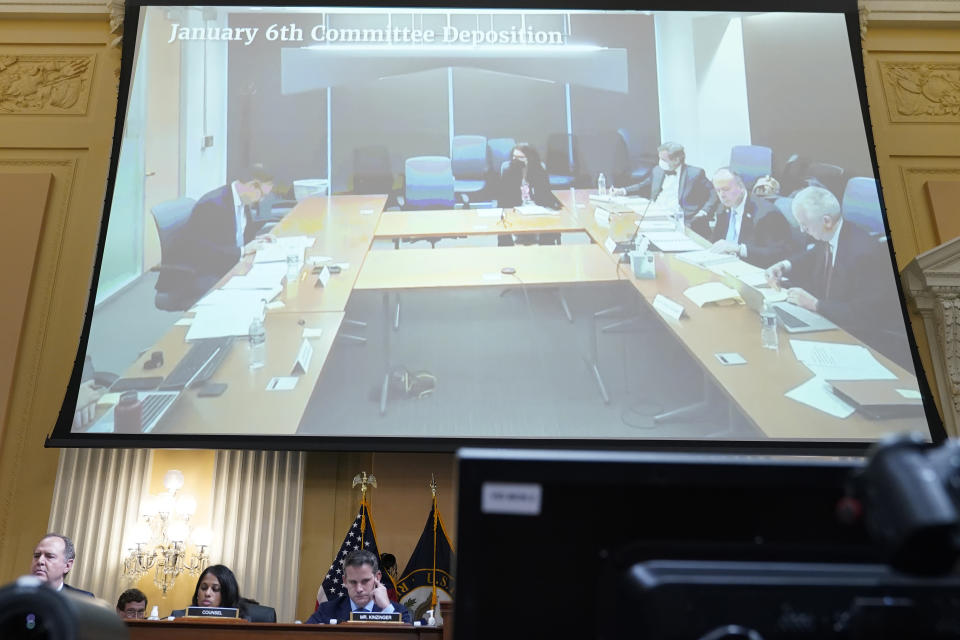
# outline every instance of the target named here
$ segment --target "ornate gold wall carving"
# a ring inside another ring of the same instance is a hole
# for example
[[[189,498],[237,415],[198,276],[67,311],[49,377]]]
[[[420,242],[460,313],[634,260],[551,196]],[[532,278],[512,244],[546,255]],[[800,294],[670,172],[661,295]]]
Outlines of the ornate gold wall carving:
[[[95,57],[91,55],[0,55],[0,114],[58,115],[84,115],[87,110]]]
[[[930,123],[943,122],[956,123],[960,122],[960,63],[948,63],[926,62],[917,63],[905,62],[880,62],[881,76],[887,101],[890,122],[917,122]]]

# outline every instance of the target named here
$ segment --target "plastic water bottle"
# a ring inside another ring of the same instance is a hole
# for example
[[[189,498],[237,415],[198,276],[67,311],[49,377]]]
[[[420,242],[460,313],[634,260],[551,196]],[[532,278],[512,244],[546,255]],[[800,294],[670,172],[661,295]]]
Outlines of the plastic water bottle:
[[[434,610],[432,609],[427,611],[427,619],[426,624],[429,626],[436,626],[437,622],[434,616]]]
[[[159,620],[159,609],[158,605],[154,605],[148,618],[146,619],[151,620]]]
[[[684,213],[683,209],[678,205],[674,211],[674,219],[675,227],[676,231],[683,233],[685,230],[685,220]]]
[[[606,183],[606,179],[602,171],[599,175],[597,185],[598,191],[598,195],[602,197],[607,195]]]
[[[250,354],[249,365],[250,369],[258,369],[264,366],[265,362],[265,358],[266,344],[265,346],[266,334],[263,321],[258,314],[252,320],[249,329],[249,336]]]
[[[769,302],[765,302],[760,316],[761,322],[761,338],[762,346],[767,349],[778,350],[777,314]]]

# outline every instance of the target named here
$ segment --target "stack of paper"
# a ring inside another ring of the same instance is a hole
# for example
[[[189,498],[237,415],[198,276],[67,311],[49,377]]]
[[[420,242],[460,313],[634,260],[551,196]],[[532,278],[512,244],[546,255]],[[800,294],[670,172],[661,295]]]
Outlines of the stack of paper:
[[[710,266],[711,270],[720,274],[731,276],[755,288],[763,287],[767,286],[765,271],[760,268],[745,262],[738,260],[719,262]]]
[[[854,412],[854,408],[834,394],[828,380],[865,380],[896,379],[895,375],[880,363],[869,350],[860,345],[842,344],[803,340],[791,339],[790,343],[795,355],[815,375],[810,380],[787,392],[786,396],[839,418],[846,418]]]
[[[286,263],[263,263],[255,264],[246,275],[235,275],[224,285],[222,289],[273,289],[279,286],[286,273]]]
[[[650,232],[643,234],[659,249],[664,252],[682,252],[698,250],[702,248],[699,244],[687,237],[684,233],[676,231],[660,231],[656,232]]]
[[[868,349],[860,345],[844,344],[792,339],[790,343],[796,357],[815,375],[826,380],[863,380],[894,379],[897,377],[879,362]]]
[[[197,312],[186,334],[186,341],[233,336],[243,336],[248,335],[251,322],[254,317],[263,317],[263,302],[261,298],[255,301],[251,300],[244,304],[228,305],[205,305],[197,307]]]
[[[702,267],[707,268],[726,263],[735,263],[740,261],[735,255],[707,250],[701,249],[680,253],[676,256],[679,260]]]
[[[684,295],[699,307],[703,307],[706,303],[714,303],[724,301],[741,301],[738,292],[720,282],[709,282],[691,287],[684,291]]]

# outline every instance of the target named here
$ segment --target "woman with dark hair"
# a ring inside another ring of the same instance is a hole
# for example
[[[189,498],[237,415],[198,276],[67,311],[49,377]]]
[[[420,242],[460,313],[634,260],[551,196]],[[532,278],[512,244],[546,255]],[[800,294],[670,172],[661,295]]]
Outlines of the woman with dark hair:
[[[247,618],[246,604],[240,596],[238,583],[233,572],[224,565],[219,564],[208,566],[199,577],[193,595],[191,606],[210,607],[226,607],[239,609],[239,617]],[[180,617],[185,615],[185,610],[175,610],[170,614],[174,617]]]
[[[503,168],[500,180],[498,199],[498,207],[506,208],[534,204],[553,209],[562,209],[562,204],[551,191],[548,175],[535,148],[527,143],[519,143],[512,149],[510,162]],[[559,244],[561,235],[554,233],[526,234],[515,239],[520,243]],[[498,245],[513,245],[515,238],[511,235],[500,235]]]
[[[540,156],[534,147],[527,143],[518,143],[511,152],[511,159],[501,175],[498,207],[513,207],[525,204],[534,204],[555,209],[561,208],[562,204],[553,194],[550,188],[548,175],[541,162]]]

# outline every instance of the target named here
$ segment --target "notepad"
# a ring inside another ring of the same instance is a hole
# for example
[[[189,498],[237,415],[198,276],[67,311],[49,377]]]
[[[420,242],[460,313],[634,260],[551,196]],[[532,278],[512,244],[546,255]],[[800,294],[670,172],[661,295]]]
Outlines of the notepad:
[[[727,303],[742,302],[738,292],[720,282],[708,282],[691,287],[684,291],[685,296],[700,307],[710,303]]]

